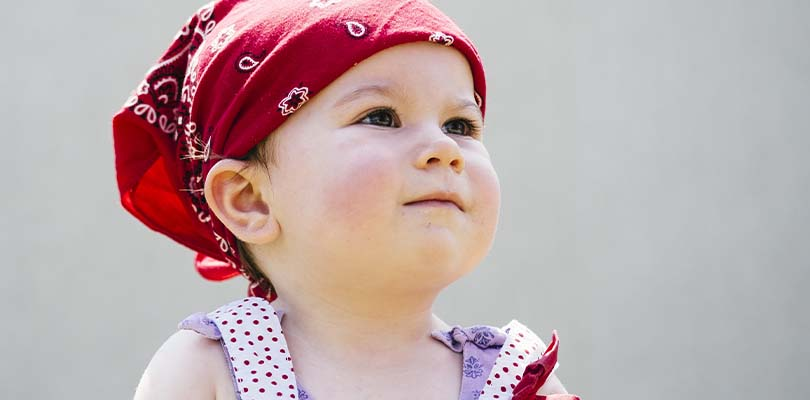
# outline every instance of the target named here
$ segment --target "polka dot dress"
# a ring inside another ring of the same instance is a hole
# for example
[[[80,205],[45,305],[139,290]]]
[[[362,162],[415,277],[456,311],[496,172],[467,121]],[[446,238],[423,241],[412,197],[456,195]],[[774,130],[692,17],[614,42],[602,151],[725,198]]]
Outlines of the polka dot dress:
[[[296,381],[292,360],[280,323],[281,311],[276,311],[265,298],[248,297],[227,304],[209,313],[196,313],[183,320],[177,328],[190,329],[208,338],[221,341],[228,362],[237,398],[241,400],[293,399],[312,400]],[[463,347],[465,380],[462,386],[469,387],[472,381],[483,379],[481,372],[487,377],[486,382],[476,385],[481,390],[475,391],[461,390],[459,400],[476,400],[511,399],[513,390],[521,378],[521,374],[530,363],[540,358],[546,348],[541,339],[518,321],[514,320],[502,328],[478,326],[465,329],[455,327],[449,331],[434,331],[433,336],[460,353]],[[486,366],[479,365],[490,351],[495,362]]]
[[[184,320],[179,327],[183,329],[191,328],[210,338],[215,339],[219,336],[229,362],[235,389],[240,400],[291,399],[298,399],[299,395],[295,378],[293,365],[277,314],[268,301],[257,297],[248,297],[225,305],[208,314],[197,314]]]
[[[529,364],[539,359],[544,353],[546,346],[540,338],[528,328],[516,320],[513,320],[502,329],[507,333],[507,338],[480,394],[479,400],[502,399],[511,399],[514,388],[522,377],[522,373]],[[554,370],[560,365],[556,363]]]

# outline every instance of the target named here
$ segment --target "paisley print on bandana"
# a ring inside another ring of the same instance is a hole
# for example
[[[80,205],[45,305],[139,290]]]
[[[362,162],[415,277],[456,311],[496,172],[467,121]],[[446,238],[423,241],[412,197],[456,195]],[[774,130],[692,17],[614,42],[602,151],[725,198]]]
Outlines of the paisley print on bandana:
[[[279,104],[279,109],[282,115],[288,115],[293,113],[305,103],[308,99],[307,95],[310,90],[306,87],[302,87],[300,88],[295,88],[291,90],[287,97],[284,98]]]
[[[315,8],[320,8],[322,9],[335,4],[339,3],[341,0],[312,0],[309,5],[310,7]]]
[[[451,46],[454,41],[453,37],[442,32],[436,31],[429,37],[429,41],[438,43],[443,44],[446,46]]]
[[[253,71],[261,62],[261,60],[266,56],[266,51],[262,51],[262,53],[258,55],[254,54],[250,52],[243,52],[239,57],[235,64],[237,71],[241,72],[246,73]]]

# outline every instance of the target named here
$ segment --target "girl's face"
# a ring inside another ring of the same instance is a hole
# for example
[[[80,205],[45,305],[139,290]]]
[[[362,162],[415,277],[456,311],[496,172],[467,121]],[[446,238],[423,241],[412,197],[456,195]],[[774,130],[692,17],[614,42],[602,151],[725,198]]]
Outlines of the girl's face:
[[[482,140],[482,118],[475,101],[471,71],[465,58],[458,51],[431,42],[398,45],[380,52],[353,67],[306,103],[276,130],[277,165],[268,164],[270,180],[268,204],[282,231],[278,239],[257,250],[260,258],[267,259],[265,271],[281,292],[286,279],[327,289],[339,286],[356,290],[439,290],[471,270],[489,252],[496,228],[501,203],[498,178]],[[450,203],[411,203],[436,191],[456,195],[461,209]]]

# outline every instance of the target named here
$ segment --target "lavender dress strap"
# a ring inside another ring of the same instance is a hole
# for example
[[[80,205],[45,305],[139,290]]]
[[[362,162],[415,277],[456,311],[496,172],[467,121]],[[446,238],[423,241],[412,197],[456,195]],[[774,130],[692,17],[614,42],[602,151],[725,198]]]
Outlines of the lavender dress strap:
[[[193,330],[207,338],[215,340],[219,340],[222,336],[220,331],[215,322],[208,318],[206,314],[202,312],[198,312],[191,315],[186,318],[178,324],[178,329]]]
[[[466,328],[457,325],[448,331],[439,330],[432,332],[432,337],[444,343],[453,351],[463,353],[463,368],[462,385],[458,400],[477,400],[497,358],[506,337],[505,333],[494,327],[479,325]]]

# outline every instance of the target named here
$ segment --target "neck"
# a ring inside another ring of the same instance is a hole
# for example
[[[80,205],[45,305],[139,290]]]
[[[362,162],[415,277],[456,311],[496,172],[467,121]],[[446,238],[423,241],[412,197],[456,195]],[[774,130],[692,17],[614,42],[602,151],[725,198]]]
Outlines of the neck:
[[[316,354],[319,359],[344,363],[360,357],[366,365],[376,359],[381,364],[395,360],[414,357],[421,349],[426,351],[435,350],[438,343],[429,334],[436,329],[448,329],[447,325],[432,313],[432,305],[438,293],[430,295],[394,296],[389,293],[374,297],[353,290],[346,293],[323,293],[286,296],[282,295],[272,303],[275,308],[283,311],[282,327],[290,347],[300,349],[302,354]]]

